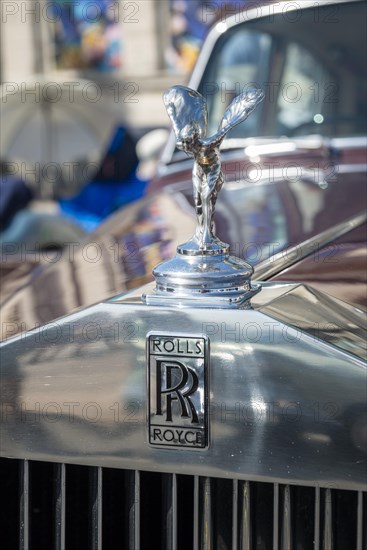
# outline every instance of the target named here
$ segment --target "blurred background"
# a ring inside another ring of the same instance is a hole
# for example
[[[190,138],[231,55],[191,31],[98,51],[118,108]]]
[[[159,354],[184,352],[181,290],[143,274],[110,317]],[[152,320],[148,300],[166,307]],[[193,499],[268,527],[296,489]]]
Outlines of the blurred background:
[[[91,231],[112,212],[142,195],[148,180],[152,177],[159,152],[167,139],[168,119],[162,101],[162,91],[171,86],[187,82],[205,37],[212,24],[220,17],[223,5],[238,10],[247,0],[226,0],[209,3],[205,0],[74,0],[4,0],[1,4],[0,106],[1,114],[0,161],[1,188],[0,201],[0,243],[19,240],[19,221],[16,233],[6,231],[18,211],[29,205],[44,210],[65,214],[86,232]],[[20,223],[23,233],[29,225],[29,211]],[[49,232],[52,221],[50,217],[47,221]]]
[[[162,212],[171,217],[171,224],[179,222],[186,232],[194,220],[165,200],[150,204],[139,214],[126,214],[100,225],[110,214],[142,197],[154,173],[159,154],[168,139],[169,121],[162,100],[163,91],[173,85],[187,82],[208,31],[222,15],[222,8],[228,8],[227,16],[248,4],[248,0],[115,0],[1,0],[0,5],[0,272],[1,279],[0,298],[3,316],[15,323],[15,333],[22,329],[18,321],[35,307],[43,319],[61,315],[80,292],[70,293],[68,253],[74,254],[74,246],[87,241],[89,233],[98,230],[89,238],[99,240],[98,232],[108,235],[106,249],[118,245],[117,257],[101,262],[84,262],[83,247],[78,257],[87,268],[76,268],[79,274],[85,272],[91,286],[82,284],[92,301],[143,283],[144,277],[160,259],[161,247],[169,255],[166,243],[173,241],[162,226]],[[23,284],[42,273],[42,264],[59,263],[62,273],[60,277],[53,270],[48,276],[52,286],[48,289],[42,278],[38,291],[31,289],[30,300],[21,298],[22,306],[14,305],[11,298]],[[131,246],[139,254],[138,264],[130,262]],[[66,258],[66,262],[57,262],[62,252]],[[60,299],[65,303],[60,309],[55,303]],[[128,272],[133,266],[136,271],[133,278]],[[174,237],[183,240],[176,228]],[[5,302],[9,307],[9,317],[4,309]],[[34,326],[33,312],[28,320]]]
[[[80,78],[96,81],[110,92],[113,101],[119,100],[124,111],[124,117],[135,126],[144,127],[167,123],[161,100],[161,90],[173,83],[184,82],[192,68],[208,29],[218,15],[220,4],[232,4],[238,8],[245,0],[229,0],[210,3],[204,0],[54,0],[50,3],[43,0],[3,0],[2,5],[0,75],[1,84],[20,82],[38,75],[56,76],[71,81]]]

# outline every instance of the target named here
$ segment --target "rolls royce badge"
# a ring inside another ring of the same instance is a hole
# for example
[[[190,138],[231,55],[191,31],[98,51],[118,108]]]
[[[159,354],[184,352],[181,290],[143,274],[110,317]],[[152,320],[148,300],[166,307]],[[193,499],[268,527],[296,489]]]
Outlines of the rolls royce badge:
[[[148,404],[149,444],[161,446],[195,448],[202,449],[208,447],[208,339],[202,336],[174,336],[167,334],[156,334],[152,333],[147,336],[148,368]]]

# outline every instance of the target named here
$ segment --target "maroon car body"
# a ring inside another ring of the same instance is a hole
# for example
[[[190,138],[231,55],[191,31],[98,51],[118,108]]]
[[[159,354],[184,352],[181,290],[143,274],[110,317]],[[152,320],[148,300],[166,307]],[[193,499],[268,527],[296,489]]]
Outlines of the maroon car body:
[[[217,231],[239,257],[245,256],[255,265],[255,278],[304,282],[342,300],[360,307],[366,307],[365,267],[366,263],[366,224],[362,208],[366,198],[365,174],[359,170],[358,154],[363,155],[365,150],[355,146],[354,150],[339,149],[334,181],[329,180],[327,189],[321,189],[314,181],[264,180],[256,184],[230,181],[231,165],[226,162],[227,186],[222,192],[216,214]],[[40,250],[34,254],[42,262],[32,269],[30,264],[21,265],[3,278],[4,301],[2,307],[3,338],[48,322],[78,308],[126,291],[151,280],[151,270],[160,261],[172,256],[177,245],[193,232],[195,222],[189,169],[182,175],[184,182],[174,183],[175,175],[168,175],[152,182],[152,192],[144,199],[115,214],[86,242],[70,243],[61,255]],[[239,152],[236,160],[231,161],[232,166],[244,166],[243,153]],[[329,160],[321,153],[313,160],[328,167]],[[291,160],[303,168],[301,154],[278,161]]]

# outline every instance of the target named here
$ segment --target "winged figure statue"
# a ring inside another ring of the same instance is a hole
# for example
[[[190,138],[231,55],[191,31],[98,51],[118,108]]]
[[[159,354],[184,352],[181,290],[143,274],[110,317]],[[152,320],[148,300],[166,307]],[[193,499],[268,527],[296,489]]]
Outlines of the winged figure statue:
[[[207,126],[207,111],[206,100],[200,93],[185,86],[173,86],[164,93],[163,98],[167,112],[170,118],[174,131],[178,148],[194,158],[194,165],[192,175],[195,205],[198,222],[195,235],[190,243],[198,250],[209,251],[216,241],[220,242],[213,233],[213,224],[212,219],[218,194],[222,187],[224,181],[219,150],[224,138],[229,131],[248,117],[265,96],[261,89],[255,89],[241,94],[234,99],[224,113],[219,129],[214,135],[206,138]]]

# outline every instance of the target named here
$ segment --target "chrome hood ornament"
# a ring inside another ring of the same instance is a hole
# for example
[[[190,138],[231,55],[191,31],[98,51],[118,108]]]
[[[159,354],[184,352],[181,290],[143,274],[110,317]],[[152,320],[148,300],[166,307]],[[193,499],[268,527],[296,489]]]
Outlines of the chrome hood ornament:
[[[189,241],[177,247],[177,255],[173,259],[158,265],[153,271],[156,281],[155,293],[142,295],[145,303],[181,305],[194,305],[198,307],[240,307],[260,290],[260,285],[251,285],[250,279],[253,272],[252,267],[243,260],[230,255],[229,245],[221,241],[213,232],[213,215],[217,198],[224,182],[219,149],[224,138],[229,131],[248,117],[264,97],[263,91],[257,89],[241,94],[234,99],[224,113],[222,121],[217,132],[210,137],[206,137],[207,127],[207,110],[205,98],[196,91],[184,86],[175,86],[164,92],[163,99],[175,133],[178,148],[194,158],[194,165],[192,175],[197,224],[194,236]]]

